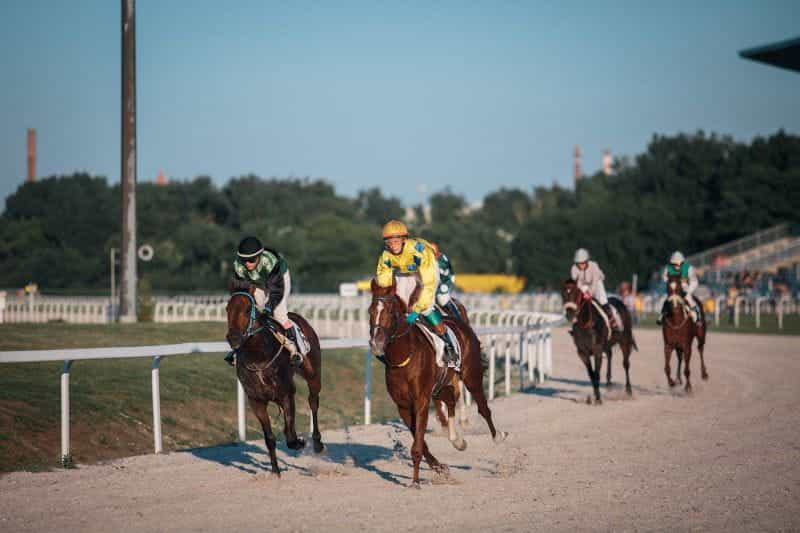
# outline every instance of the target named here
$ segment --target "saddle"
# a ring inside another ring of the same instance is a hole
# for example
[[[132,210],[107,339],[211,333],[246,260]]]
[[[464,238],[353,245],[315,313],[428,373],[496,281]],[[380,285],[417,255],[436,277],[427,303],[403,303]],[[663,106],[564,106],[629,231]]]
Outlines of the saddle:
[[[688,298],[684,295],[680,294],[681,295],[677,295],[684,310],[691,318],[693,322],[697,322],[700,318],[694,307]],[[694,303],[699,307],[700,304],[695,299]],[[694,300],[694,297],[691,298]]]
[[[276,320],[270,315],[262,315],[262,319],[265,319],[265,323],[268,329],[271,331],[278,341],[285,345],[287,341],[287,332],[283,325]],[[302,356],[306,356],[311,350],[311,345],[300,326],[290,318],[295,334],[297,349]]]
[[[434,350],[436,355],[436,363],[439,368],[446,368],[443,359],[445,348],[445,342],[427,326],[422,324],[419,321],[414,325],[420,329]],[[456,372],[460,372],[461,354],[461,346],[455,334],[450,327],[445,324],[446,333],[454,349],[457,358],[457,362],[453,368]]]

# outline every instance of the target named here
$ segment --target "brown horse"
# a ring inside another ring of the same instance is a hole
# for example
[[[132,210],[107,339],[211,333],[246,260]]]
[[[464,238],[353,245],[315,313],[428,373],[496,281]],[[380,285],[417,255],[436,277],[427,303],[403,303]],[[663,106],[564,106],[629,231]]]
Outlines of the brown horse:
[[[450,442],[460,451],[466,447],[463,438],[456,434],[454,420],[455,397],[454,390],[453,369],[437,367],[435,351],[423,332],[414,325],[409,325],[405,318],[410,306],[396,294],[396,281],[390,287],[382,288],[373,280],[372,285],[373,298],[369,309],[370,321],[370,347],[373,354],[384,355],[386,361],[385,378],[388,392],[398,408],[399,414],[413,435],[414,439],[411,451],[413,462],[413,479],[411,487],[419,488],[419,467],[423,455],[430,467],[437,473],[447,473],[448,469],[431,454],[424,440],[431,398],[437,382],[443,383],[438,396],[447,406],[449,415]],[[454,332],[462,349],[461,378],[477,404],[479,412],[486,421],[492,436],[497,443],[506,437],[506,433],[496,431],[483,390],[483,369],[480,356],[480,343],[473,331],[460,322],[446,317],[445,322]],[[408,301],[413,304],[414,295]]]
[[[632,321],[629,311],[619,299],[612,297],[608,301],[617,311],[623,323],[623,331],[612,330],[609,336],[609,327],[593,303],[591,297],[582,293],[574,280],[568,279],[563,283],[561,294],[567,320],[574,323],[572,334],[578,353],[586,368],[593,386],[596,404],[602,403],[599,390],[603,352],[608,360],[606,387],[611,387],[611,374],[612,349],[615,344],[619,345],[623,355],[623,365],[626,375],[626,391],[628,395],[632,394],[629,372],[630,366],[630,355],[633,349],[638,350],[632,331]],[[593,370],[591,362],[592,355],[596,364]]]
[[[307,382],[309,391],[308,401],[311,410],[313,427],[312,436],[315,452],[319,453],[324,449],[318,424],[319,395],[321,388],[321,353],[319,340],[315,332],[304,318],[294,313],[289,313],[289,317],[300,327],[311,347],[300,368],[291,365],[288,352],[277,339],[270,328],[278,325],[268,323],[259,313],[253,296],[254,288],[249,287],[245,291],[232,284],[231,295],[226,308],[228,329],[226,337],[232,349],[237,350],[236,365],[237,375],[248,398],[251,408],[261,424],[269,454],[273,474],[280,477],[276,454],[276,439],[272,432],[270,419],[267,408],[269,402],[274,402],[282,409],[284,420],[284,431],[287,447],[294,450],[302,449],[306,442],[297,436],[295,429],[295,387],[293,379],[295,373],[299,373]]]
[[[681,382],[680,373],[681,362],[684,364],[684,375],[686,379],[685,390],[691,392],[690,371],[690,364],[693,338],[697,338],[698,350],[701,360],[701,376],[704,381],[709,378],[704,359],[704,349],[706,333],[705,328],[705,318],[702,306],[697,305],[700,311],[701,326],[697,325],[685,308],[686,302],[685,295],[682,289],[680,275],[669,275],[667,282],[667,308],[666,315],[662,324],[662,331],[664,342],[665,372],[670,388]],[[674,350],[678,360],[676,380],[671,377],[670,358]]]

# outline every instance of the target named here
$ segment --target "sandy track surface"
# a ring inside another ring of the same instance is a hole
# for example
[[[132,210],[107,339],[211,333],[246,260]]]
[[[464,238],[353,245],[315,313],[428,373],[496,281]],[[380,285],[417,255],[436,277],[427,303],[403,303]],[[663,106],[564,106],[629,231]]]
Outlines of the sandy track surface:
[[[659,331],[637,331],[641,352],[634,353],[632,366],[633,398],[628,399],[619,385],[605,392],[603,406],[583,404],[591,386],[564,330],[554,332],[555,377],[540,388],[491,403],[497,425],[511,434],[503,444],[495,445],[478,413],[472,411],[466,452],[456,452],[438,429],[427,438],[432,452],[452,469],[450,479],[437,479],[426,467],[421,491],[405,488],[411,475],[408,432],[398,425],[358,427],[322,434],[329,447],[325,455],[279,452],[283,476],[279,481],[263,473],[269,462],[262,442],[154,456],[139,456],[107,464],[49,473],[13,473],[0,478],[0,531],[115,531],[198,530],[223,531],[437,530],[484,531],[571,530],[700,530],[727,531],[800,530],[800,338],[717,334],[709,337],[707,361],[711,380],[701,382],[697,357],[692,364],[694,391],[690,396],[666,387]],[[617,385],[624,376],[617,353],[612,367]]]

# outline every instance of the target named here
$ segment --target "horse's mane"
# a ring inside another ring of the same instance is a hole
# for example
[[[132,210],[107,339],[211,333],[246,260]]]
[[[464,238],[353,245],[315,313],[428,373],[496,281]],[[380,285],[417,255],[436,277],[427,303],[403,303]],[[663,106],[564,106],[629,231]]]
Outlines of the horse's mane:
[[[229,293],[232,294],[236,292],[249,292],[252,285],[251,281],[244,280],[240,280],[233,277],[229,282],[228,287]]]

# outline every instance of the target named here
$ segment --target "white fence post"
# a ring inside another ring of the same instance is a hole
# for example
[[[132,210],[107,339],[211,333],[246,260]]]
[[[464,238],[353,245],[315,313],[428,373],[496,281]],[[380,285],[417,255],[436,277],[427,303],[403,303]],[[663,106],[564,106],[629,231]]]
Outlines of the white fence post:
[[[489,355],[490,359],[489,364],[489,401],[493,400],[495,396],[495,358],[496,354],[495,343],[494,335],[490,335],[490,350]]]
[[[237,388],[237,418],[238,436],[240,442],[246,442],[246,416],[245,393],[242,385],[237,376],[236,378]]]
[[[160,357],[156,355],[153,359],[151,375],[152,379],[152,397],[153,419],[153,428],[154,444],[155,454],[162,453],[162,432],[161,421],[160,398],[160,382],[159,375]]]
[[[70,413],[69,390],[69,374],[72,364],[72,360],[65,360],[61,377],[61,462],[63,467],[69,467],[72,463],[70,447]]]
[[[371,371],[372,354],[369,348],[365,353],[365,374],[364,397],[364,425],[371,425],[371,392],[372,370]]]
[[[737,329],[739,327],[740,305],[744,300],[744,297],[740,296],[737,296],[734,302],[734,324]]]

